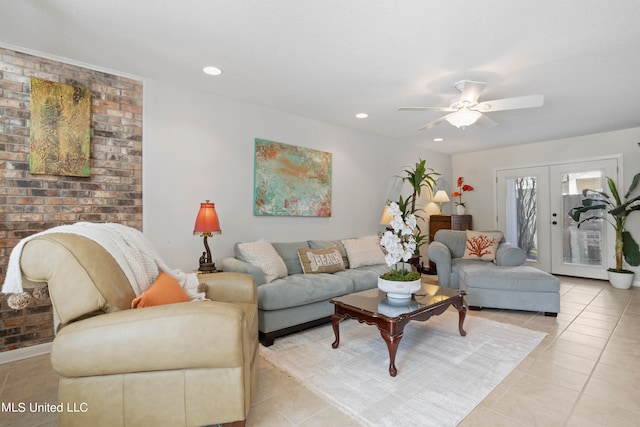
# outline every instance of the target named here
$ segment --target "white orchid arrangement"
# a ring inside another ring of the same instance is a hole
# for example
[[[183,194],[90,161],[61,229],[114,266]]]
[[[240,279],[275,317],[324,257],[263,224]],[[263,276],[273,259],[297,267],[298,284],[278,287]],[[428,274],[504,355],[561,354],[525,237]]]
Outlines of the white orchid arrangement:
[[[396,201],[389,204],[388,212],[393,218],[389,225],[394,231],[388,230],[382,235],[380,242],[385,251],[385,261],[389,267],[396,266],[399,261],[407,261],[413,256],[416,249],[416,240],[414,234],[417,225],[417,221],[414,214],[408,214],[404,216],[402,211]]]

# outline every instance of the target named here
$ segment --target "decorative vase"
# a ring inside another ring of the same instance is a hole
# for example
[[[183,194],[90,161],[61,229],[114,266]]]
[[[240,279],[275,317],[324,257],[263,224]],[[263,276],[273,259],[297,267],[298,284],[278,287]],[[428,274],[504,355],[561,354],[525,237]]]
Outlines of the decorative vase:
[[[459,215],[464,215],[466,210],[466,207],[463,205],[457,205],[456,207],[458,216]]]
[[[421,278],[413,281],[392,281],[378,278],[378,288],[386,293],[388,298],[401,299],[410,299],[412,294],[419,290],[421,287]]]
[[[623,272],[612,271],[608,270],[608,278],[610,283],[614,288],[621,289],[628,289],[631,287],[634,277],[634,273],[632,272],[627,273]]]

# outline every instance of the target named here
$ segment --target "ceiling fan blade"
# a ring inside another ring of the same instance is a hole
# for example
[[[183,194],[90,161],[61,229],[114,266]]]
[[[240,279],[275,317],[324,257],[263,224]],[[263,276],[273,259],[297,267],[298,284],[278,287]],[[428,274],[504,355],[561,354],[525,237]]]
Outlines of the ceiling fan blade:
[[[476,104],[479,97],[487,84],[483,82],[473,81],[459,81],[454,86],[462,91],[459,103],[467,105],[472,105]]]
[[[446,121],[446,116],[445,116],[428,123],[417,130],[428,130]]]
[[[485,101],[478,104],[472,109],[484,112],[489,112],[538,107],[542,106],[544,102],[544,95],[530,95],[528,96],[524,96]]]
[[[399,110],[397,111],[444,111],[449,112],[456,111],[456,110],[450,107],[401,107],[397,109]]]
[[[490,128],[494,127],[498,125],[498,123],[489,117],[483,114],[481,116],[475,124],[479,125],[481,127],[486,128]]]

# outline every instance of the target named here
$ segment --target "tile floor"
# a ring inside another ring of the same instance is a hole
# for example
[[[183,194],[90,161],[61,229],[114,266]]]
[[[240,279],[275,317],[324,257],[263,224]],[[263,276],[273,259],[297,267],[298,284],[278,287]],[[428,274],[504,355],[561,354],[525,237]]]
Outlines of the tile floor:
[[[640,288],[616,290],[604,281],[561,277],[561,312],[556,319],[535,313],[486,309],[468,314],[546,332],[549,336],[461,423],[460,427],[481,426],[566,426],[570,427],[609,426],[640,426],[640,397],[637,386],[640,381]],[[260,361],[258,394],[247,421],[247,426],[359,426],[355,421],[265,361]],[[56,402],[57,377],[50,367],[47,355],[0,365],[0,402],[17,401]],[[57,426],[55,415],[1,413],[0,426]],[[425,276],[429,281],[434,276]]]

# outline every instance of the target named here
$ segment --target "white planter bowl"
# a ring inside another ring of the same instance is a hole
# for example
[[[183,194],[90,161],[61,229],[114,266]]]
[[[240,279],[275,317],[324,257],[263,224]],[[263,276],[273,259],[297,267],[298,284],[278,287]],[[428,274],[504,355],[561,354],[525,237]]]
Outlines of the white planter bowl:
[[[608,278],[610,283],[614,288],[621,289],[628,289],[631,287],[634,277],[634,273],[622,273],[618,272],[608,271]]]
[[[421,288],[421,278],[413,281],[406,281],[402,282],[398,281],[391,281],[380,278],[378,278],[378,288],[386,293],[388,298],[403,299],[408,299],[412,297],[410,296]]]

